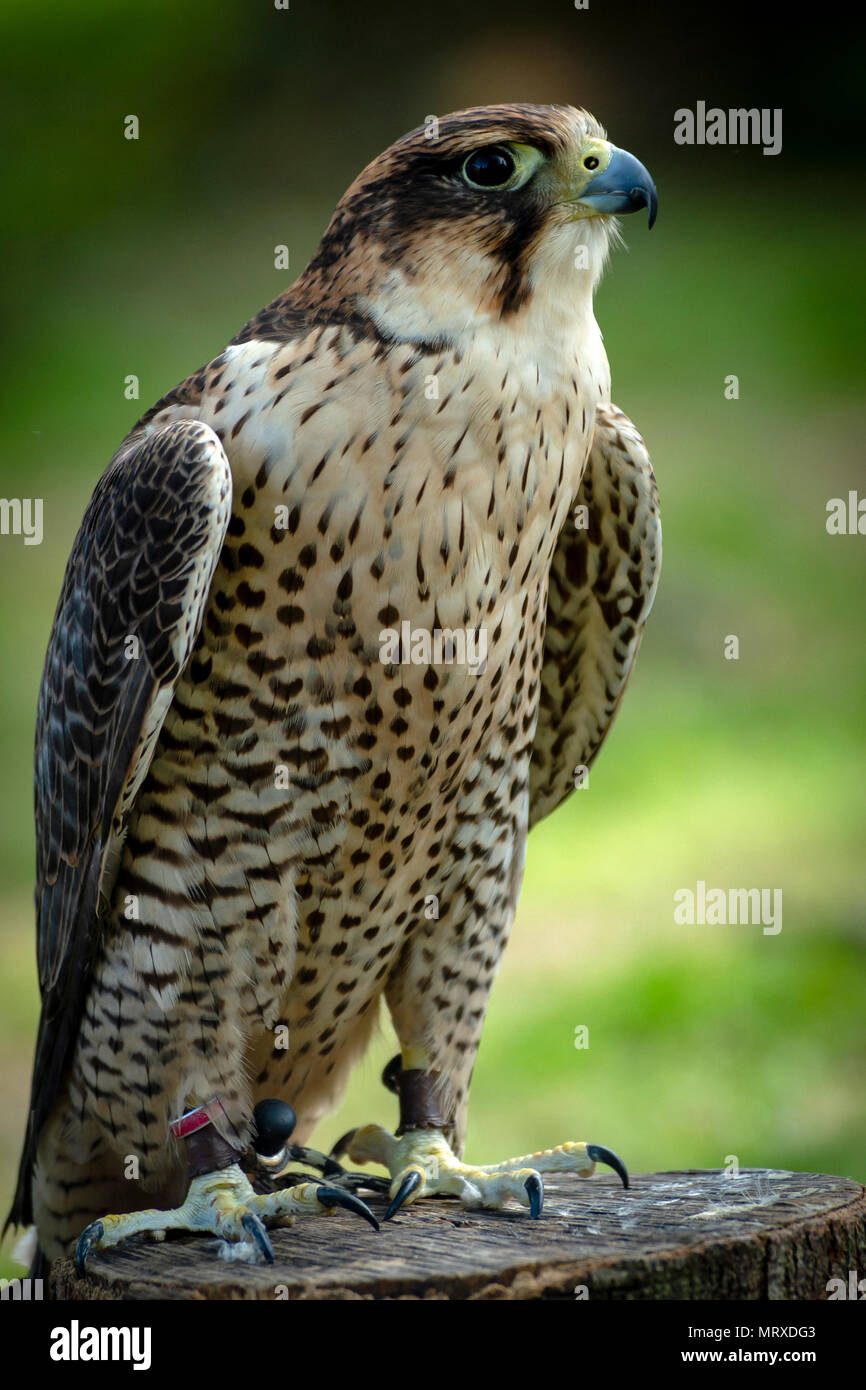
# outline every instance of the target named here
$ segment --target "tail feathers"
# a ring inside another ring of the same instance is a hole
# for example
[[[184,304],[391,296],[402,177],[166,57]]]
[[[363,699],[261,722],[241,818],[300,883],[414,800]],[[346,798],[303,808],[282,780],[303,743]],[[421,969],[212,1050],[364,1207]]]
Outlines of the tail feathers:
[[[12,1259],[26,1267],[38,1256],[38,1238],[35,1226],[29,1226],[19,1234],[12,1251]]]
[[[38,1234],[35,1225],[31,1225],[19,1233],[12,1250],[12,1259],[23,1266],[28,1267],[28,1278],[32,1280],[40,1279],[47,1280],[50,1272],[50,1262],[38,1244]]]

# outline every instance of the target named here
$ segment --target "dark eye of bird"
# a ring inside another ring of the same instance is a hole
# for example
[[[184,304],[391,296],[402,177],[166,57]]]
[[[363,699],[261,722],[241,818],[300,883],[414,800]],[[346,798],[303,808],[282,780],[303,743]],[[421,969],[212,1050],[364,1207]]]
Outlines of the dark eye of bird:
[[[513,174],[516,166],[513,155],[505,148],[493,146],[476,151],[469,155],[463,164],[463,174],[467,181],[474,186],[485,188],[493,188],[500,187],[507,183]]]
[[[597,168],[599,164],[598,158],[594,156],[587,156],[584,161],[584,167],[590,170]]]

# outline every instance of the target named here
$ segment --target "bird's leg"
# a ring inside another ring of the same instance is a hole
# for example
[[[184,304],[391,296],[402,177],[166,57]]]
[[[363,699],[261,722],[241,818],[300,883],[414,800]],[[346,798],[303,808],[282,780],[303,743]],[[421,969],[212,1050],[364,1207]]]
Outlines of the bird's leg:
[[[87,1258],[94,1249],[104,1249],[141,1233],[160,1241],[168,1230],[210,1233],[219,1238],[219,1258],[255,1263],[273,1262],[274,1254],[265,1226],[283,1224],[292,1216],[330,1213],[340,1206],[365,1218],[378,1230],[376,1219],[363,1202],[349,1191],[340,1190],[319,1180],[309,1180],[275,1192],[257,1194],[240,1165],[241,1152],[228,1141],[216,1126],[225,1115],[217,1098],[186,1113],[171,1125],[173,1135],[186,1141],[190,1182],[185,1202],[175,1210],[150,1209],[122,1215],[109,1215],[89,1224],[78,1240],[75,1256],[79,1273],[84,1273]]]
[[[436,1074],[419,1068],[404,1069],[398,1056],[386,1068],[382,1080],[399,1095],[401,1112],[399,1130],[393,1135],[379,1125],[370,1125],[348,1133],[333,1150],[335,1157],[344,1151],[354,1163],[375,1162],[383,1164],[392,1176],[389,1191],[392,1200],[385,1217],[390,1220],[402,1206],[429,1195],[454,1195],[467,1207],[499,1208],[511,1198],[527,1208],[534,1219],[541,1215],[544,1193],[542,1173],[571,1172],[589,1178],[599,1161],[613,1168],[628,1188],[628,1176],[625,1166],[615,1153],[606,1147],[582,1142],[565,1143],[555,1148],[483,1166],[464,1164],[450,1146],[454,1127],[446,1092]]]

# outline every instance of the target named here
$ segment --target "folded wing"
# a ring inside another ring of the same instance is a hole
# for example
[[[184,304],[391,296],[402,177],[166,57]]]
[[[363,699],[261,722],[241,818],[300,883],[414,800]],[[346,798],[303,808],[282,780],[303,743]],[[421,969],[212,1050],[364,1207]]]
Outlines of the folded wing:
[[[530,769],[530,827],[554,810],[575,788],[578,769],[590,767],[611,726],[628,682],[655,594],[661,564],[661,531],[656,484],[650,460],[641,436],[626,415],[612,404],[598,411],[593,443],[572,515],[560,534],[551,568],[538,721]]]
[[[231,512],[232,476],[217,434],[196,420],[180,420],[156,431],[140,430],[123,445],[94,491],[72,550],[52,628],[38,701],[35,770],[37,951],[42,1002],[27,1132],[11,1220],[22,1225],[31,1219],[30,1181],[37,1140],[73,1051],[100,942],[100,918],[116,874],[127,816],[149,767],[178,679],[196,642]]]

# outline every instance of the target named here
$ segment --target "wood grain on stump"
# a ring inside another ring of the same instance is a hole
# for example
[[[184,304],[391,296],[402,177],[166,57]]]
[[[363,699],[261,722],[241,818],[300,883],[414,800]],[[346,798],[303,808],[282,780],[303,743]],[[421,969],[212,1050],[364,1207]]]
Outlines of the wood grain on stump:
[[[636,1176],[627,1192],[609,1175],[583,1180],[565,1174],[547,1178],[544,1213],[536,1222],[517,1209],[501,1212],[467,1211],[450,1199],[427,1199],[405,1210],[378,1232],[347,1213],[297,1220],[293,1227],[271,1231],[277,1263],[258,1267],[216,1259],[212,1238],[185,1236],[160,1243],[136,1243],[91,1256],[86,1278],[80,1280],[70,1260],[59,1260],[52,1269],[52,1296],[67,1299],[523,1299],[826,1299],[828,1279],[866,1268],[866,1188],[847,1178],[773,1170],[743,1170],[737,1179],[716,1171],[666,1172]],[[386,1202],[373,1195],[368,1203],[381,1219]]]

